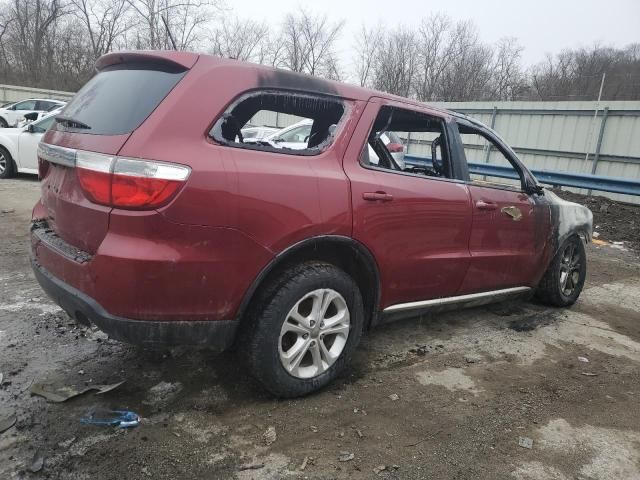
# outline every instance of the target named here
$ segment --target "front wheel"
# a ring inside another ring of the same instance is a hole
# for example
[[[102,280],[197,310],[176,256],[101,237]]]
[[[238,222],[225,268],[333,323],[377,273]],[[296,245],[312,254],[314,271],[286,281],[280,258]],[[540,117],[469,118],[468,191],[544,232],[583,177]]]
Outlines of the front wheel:
[[[0,117],[0,128],[8,128],[8,124],[6,120],[2,117]]]
[[[362,335],[364,312],[361,295],[357,286],[350,276],[335,266],[322,263],[306,263],[286,272],[262,293],[251,313],[249,329],[239,347],[247,359],[252,374],[265,388],[278,397],[295,397],[305,395],[325,386],[338,376],[349,363]]]
[[[0,179],[9,178],[13,177],[16,173],[15,168],[15,164],[9,152],[4,148],[0,146]]]
[[[585,247],[581,239],[576,235],[567,239],[555,255],[538,287],[536,295],[539,300],[548,305],[559,307],[565,307],[574,304],[583,289],[586,275],[586,254]]]

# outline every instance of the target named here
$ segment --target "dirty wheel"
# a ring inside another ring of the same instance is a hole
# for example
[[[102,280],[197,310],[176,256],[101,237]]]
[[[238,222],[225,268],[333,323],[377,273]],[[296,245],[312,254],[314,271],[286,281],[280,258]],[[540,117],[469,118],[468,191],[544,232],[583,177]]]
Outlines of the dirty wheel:
[[[546,304],[559,307],[572,305],[580,295],[584,284],[586,273],[586,254],[584,244],[578,236],[572,236],[563,244],[549,266],[547,271],[539,285],[536,294],[537,298]]]
[[[8,151],[4,148],[0,146],[0,178],[12,178],[15,174],[15,165],[13,160],[11,156]]]
[[[316,263],[307,263],[288,271],[263,292],[251,315],[251,329],[243,349],[253,374],[267,390],[280,397],[294,397],[308,394],[330,383],[347,365],[361,337],[363,321],[363,307],[360,292],[351,277],[333,265]]]

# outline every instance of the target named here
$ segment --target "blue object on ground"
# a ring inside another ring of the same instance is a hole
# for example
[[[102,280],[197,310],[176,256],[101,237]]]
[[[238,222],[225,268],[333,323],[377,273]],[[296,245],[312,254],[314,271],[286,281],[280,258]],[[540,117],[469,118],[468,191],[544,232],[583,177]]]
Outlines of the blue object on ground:
[[[140,417],[135,412],[124,410],[97,410],[93,409],[79,420],[82,424],[91,425],[117,426],[123,428],[128,428],[138,426],[140,422]]]

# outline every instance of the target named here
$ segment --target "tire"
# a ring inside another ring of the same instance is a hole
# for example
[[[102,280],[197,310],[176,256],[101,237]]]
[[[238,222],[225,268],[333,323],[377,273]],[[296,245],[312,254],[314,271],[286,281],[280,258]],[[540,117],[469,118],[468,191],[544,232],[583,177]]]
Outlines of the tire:
[[[4,179],[13,177],[16,173],[16,166],[9,152],[5,148],[0,146],[0,179]]]
[[[334,380],[350,362],[362,336],[364,320],[364,310],[361,294],[353,279],[343,271],[333,265],[324,263],[305,263],[286,271],[260,293],[254,307],[250,310],[247,324],[239,339],[238,351],[244,358],[252,375],[270,392],[277,397],[288,398],[303,396],[322,388]]]
[[[8,128],[8,124],[6,120],[2,117],[0,117],[0,128]]]
[[[551,262],[536,291],[536,297],[544,304],[557,307],[566,307],[572,305],[578,298],[583,288],[586,275],[586,265],[587,261],[585,247],[581,239],[576,234],[565,241]]]

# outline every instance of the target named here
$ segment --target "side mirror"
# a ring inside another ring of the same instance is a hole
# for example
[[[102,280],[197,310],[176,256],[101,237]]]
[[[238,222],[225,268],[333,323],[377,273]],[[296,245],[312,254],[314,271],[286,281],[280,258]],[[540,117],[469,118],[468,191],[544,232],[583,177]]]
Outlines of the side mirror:
[[[275,138],[271,140],[272,142],[278,144],[276,143],[281,143],[283,141],[282,138]]]
[[[35,132],[35,128],[34,128],[33,124],[29,124],[27,127],[27,132],[29,133],[33,133]]]
[[[540,186],[542,185],[533,184],[531,185],[527,185],[527,186],[524,192],[530,195],[536,194],[539,195],[544,195],[544,187]]]

